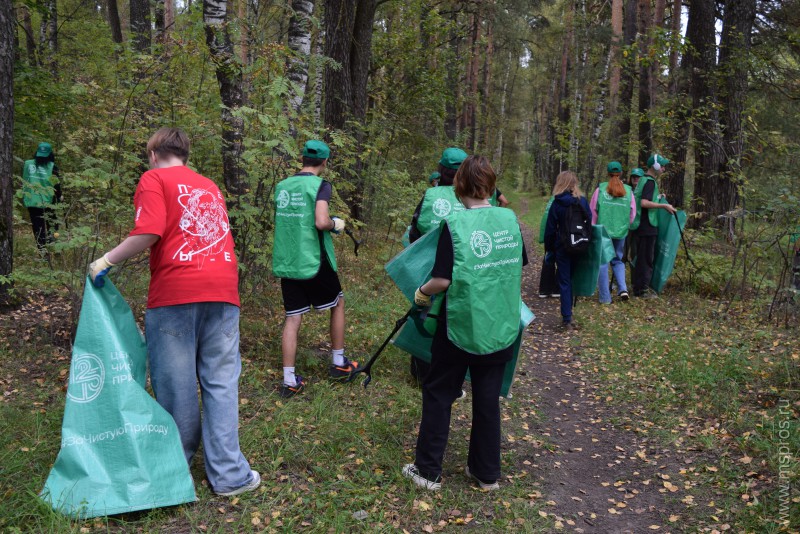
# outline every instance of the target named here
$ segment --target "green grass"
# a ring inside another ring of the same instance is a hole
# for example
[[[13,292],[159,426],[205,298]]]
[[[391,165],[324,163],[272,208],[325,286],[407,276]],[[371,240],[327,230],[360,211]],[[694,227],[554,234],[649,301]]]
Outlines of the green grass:
[[[308,314],[301,330],[297,368],[311,380],[306,392],[290,400],[279,399],[276,390],[281,378],[280,342],[282,311],[278,284],[245,294],[241,322],[243,369],[240,385],[240,435],[242,451],[264,480],[259,491],[232,499],[216,497],[208,487],[199,460],[192,467],[199,499],[195,504],[77,522],[52,511],[37,498],[58,452],[69,348],[57,346],[48,329],[27,324],[28,341],[6,335],[0,343],[0,375],[4,391],[18,390],[0,402],[0,491],[5,506],[0,509],[0,530],[76,532],[125,529],[147,532],[226,531],[388,532],[403,528],[414,531],[466,524],[484,531],[548,532],[550,521],[539,516],[540,500],[533,478],[511,468],[519,462],[513,449],[503,455],[505,478],[501,492],[485,493],[473,487],[462,473],[467,451],[469,404],[454,407],[454,423],[444,467],[444,488],[438,495],[420,490],[399,474],[403,464],[412,461],[421,406],[419,388],[408,375],[409,356],[389,345],[373,369],[373,381],[366,390],[359,381],[346,385],[328,383],[328,314]],[[347,330],[346,347],[349,358],[364,361],[379,346],[408,305],[381,268],[399,248],[376,232],[355,258],[346,239],[337,240],[341,277],[346,296]],[[143,302],[144,284],[118,283],[128,301]],[[528,407],[525,401],[508,400],[508,412],[517,414]],[[53,308],[68,300],[66,288],[52,294]],[[1,324],[6,334],[15,326],[10,317]],[[115,282],[128,276],[126,271],[111,273]],[[31,255],[17,264],[22,270],[32,263]],[[361,521],[353,513],[364,510],[368,515]],[[42,383],[26,380],[32,374]]]

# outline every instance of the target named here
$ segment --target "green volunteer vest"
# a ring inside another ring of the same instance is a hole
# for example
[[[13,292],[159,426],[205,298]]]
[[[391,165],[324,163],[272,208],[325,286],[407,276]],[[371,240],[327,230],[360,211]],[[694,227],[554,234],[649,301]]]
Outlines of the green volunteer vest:
[[[417,220],[417,230],[423,235],[438,227],[441,221],[455,213],[465,210],[463,205],[456,197],[454,191],[454,186],[444,186],[440,185],[426,190],[421,207],[419,217]]]
[[[659,192],[658,186],[653,177],[646,175],[640,179],[634,192],[634,195],[636,200],[637,212],[634,220],[630,227],[631,230],[637,230],[640,224],[640,219],[642,211],[641,204],[643,188],[648,180],[653,180],[655,185],[653,198],[657,199],[660,193]],[[649,222],[654,227],[658,227],[658,222],[657,213],[651,208],[648,213]]]
[[[322,179],[314,175],[291,176],[277,184],[275,195],[275,230],[273,248],[273,274],[280,278],[303,279],[313,278],[319,271],[321,262],[321,238],[329,263],[335,272],[337,267],[330,231],[318,231],[315,225],[315,214],[316,198]]]
[[[538,243],[544,243],[544,239],[545,235],[547,219],[549,214],[549,211],[554,200],[554,196],[551,196],[547,204],[541,219],[539,229],[539,238]]]
[[[53,161],[42,167],[38,167],[34,160],[28,160],[24,162],[23,175],[23,202],[25,207],[30,207],[41,208],[52,203],[54,198],[54,188],[50,179],[54,165]]]
[[[632,190],[629,185],[623,184],[625,189],[625,195],[622,197],[613,197],[607,191],[608,182],[599,184],[598,191],[597,207],[598,217],[597,224],[603,225],[606,229],[610,237],[614,239],[619,239],[627,236],[630,223],[631,199]]]
[[[472,354],[481,355],[493,353],[512,345],[519,333],[521,291],[522,249],[523,243],[515,212],[505,208],[476,208],[455,213],[445,220],[452,236],[454,257],[452,281],[447,291],[447,317],[448,339],[458,347]]]

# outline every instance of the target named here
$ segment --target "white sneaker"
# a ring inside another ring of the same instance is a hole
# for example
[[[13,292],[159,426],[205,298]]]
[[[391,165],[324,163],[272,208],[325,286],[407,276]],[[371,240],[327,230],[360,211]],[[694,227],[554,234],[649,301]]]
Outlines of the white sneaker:
[[[250,491],[254,490],[260,486],[261,480],[260,474],[254,470],[250,470],[253,476],[253,480],[251,482],[233,490],[226,492],[215,492],[217,495],[229,497],[234,496]]]
[[[465,471],[466,475],[471,478],[478,483],[479,487],[483,490],[490,491],[499,489],[499,485],[497,481],[491,482],[485,482],[481,480],[470,472],[469,466],[465,466]]]
[[[403,476],[412,480],[416,485],[432,491],[437,491],[441,489],[441,475],[434,480],[429,480],[422,475],[416,465],[412,463],[413,464],[407,464],[403,467],[402,472]]]

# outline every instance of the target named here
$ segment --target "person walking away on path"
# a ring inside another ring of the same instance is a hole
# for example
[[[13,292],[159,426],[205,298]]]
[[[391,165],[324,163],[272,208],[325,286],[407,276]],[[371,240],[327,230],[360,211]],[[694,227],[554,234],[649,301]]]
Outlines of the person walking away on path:
[[[658,222],[656,209],[665,209],[671,214],[676,213],[675,207],[667,203],[658,203],[659,193],[656,181],[670,162],[667,158],[654,153],[647,161],[648,171],[641,177],[632,174],[631,178],[637,210],[631,229],[633,233],[633,238],[636,257],[632,279],[633,293],[636,297],[654,298],[656,294],[648,288],[652,275],[655,256],[655,248],[658,235]]]
[[[238,268],[225,200],[214,182],[186,167],[191,143],[185,133],[177,128],[160,128],[147,142],[147,152],[151,169],[141,176],[134,197],[135,225],[129,236],[117,246],[90,265],[90,277],[95,286],[102,287],[111,268],[149,248],[151,277],[145,319],[146,335],[151,383],[158,403],[171,414],[178,428],[186,460],[190,465],[202,439],[206,473],[212,489],[218,495],[231,496],[256,489],[261,481],[259,473],[251,469],[239,446],[238,383],[241,371],[239,320]],[[202,416],[198,393],[198,380],[202,402]]]
[[[545,298],[550,297],[557,298],[560,294],[554,257],[551,252],[550,258],[545,254],[542,261],[538,294],[540,298]],[[547,203],[540,222],[538,243],[544,244],[544,237],[548,215],[555,197],[551,196]]]
[[[564,229],[567,225],[567,216],[571,205],[577,204],[585,211],[586,219],[591,220],[590,208],[580,189],[578,179],[573,171],[563,171],[558,176],[552,192],[554,199],[548,214],[545,231],[545,253],[552,253],[557,267],[557,275],[560,293],[560,308],[562,319],[562,327],[569,330],[574,329],[572,313],[573,298],[571,277],[576,260],[576,256],[570,254],[561,238]]]
[[[42,142],[38,146],[33,159],[25,161],[23,165],[23,204],[28,210],[36,243],[39,250],[43,250],[46,244],[52,240],[51,224],[56,229],[54,204],[60,202],[62,197],[59,179],[59,171],[56,165],[51,143]]]
[[[331,363],[329,367],[329,377],[336,380],[345,380],[358,366],[358,362],[349,360],[344,356],[345,302],[339,278],[331,233],[340,234],[345,228],[345,220],[330,216],[329,206],[332,195],[332,184],[318,176],[325,169],[330,155],[330,148],[321,140],[309,140],[302,150],[302,166],[301,171],[277,184],[275,196],[276,209],[275,234],[273,249],[273,274],[280,278],[285,314],[285,320],[282,339],[283,381],[280,390],[281,397],[289,398],[303,390],[306,383],[304,378],[295,372],[298,335],[303,315],[313,307],[316,311],[330,310]]]
[[[598,186],[591,199],[590,206],[592,213],[592,224],[599,224],[605,227],[613,244],[615,255],[610,263],[613,274],[617,284],[617,296],[624,301],[629,299],[626,282],[625,264],[622,260],[625,249],[625,243],[629,228],[636,215],[636,203],[630,186],[622,183],[621,177],[622,171],[622,165],[616,161],[611,161],[607,166],[609,179]],[[600,265],[598,281],[599,295],[599,302],[605,304],[611,303],[611,296],[608,269],[609,264]]]
[[[483,490],[497,489],[500,476],[500,449],[501,427],[499,396],[506,363],[512,359],[513,345],[519,331],[522,265],[527,261],[519,225],[513,210],[491,206],[488,200],[494,189],[496,175],[484,156],[469,156],[461,165],[454,179],[456,195],[466,208],[445,219],[439,240],[431,279],[420,287],[415,294],[415,304],[424,307],[430,306],[432,295],[446,292],[432,346],[431,369],[423,385],[423,407],[414,463],[405,465],[401,473],[419,486],[431,490],[441,489],[443,459],[448,439],[452,404],[459,394],[468,369],[472,380],[472,423],[466,472]]]

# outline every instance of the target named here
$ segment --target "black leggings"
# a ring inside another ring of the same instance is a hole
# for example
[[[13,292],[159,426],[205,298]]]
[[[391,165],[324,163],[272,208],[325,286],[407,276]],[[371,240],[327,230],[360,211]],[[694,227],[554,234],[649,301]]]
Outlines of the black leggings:
[[[43,248],[52,238],[49,226],[52,225],[57,231],[57,226],[55,222],[55,211],[51,208],[28,207],[30,218],[35,239],[39,248]]]

